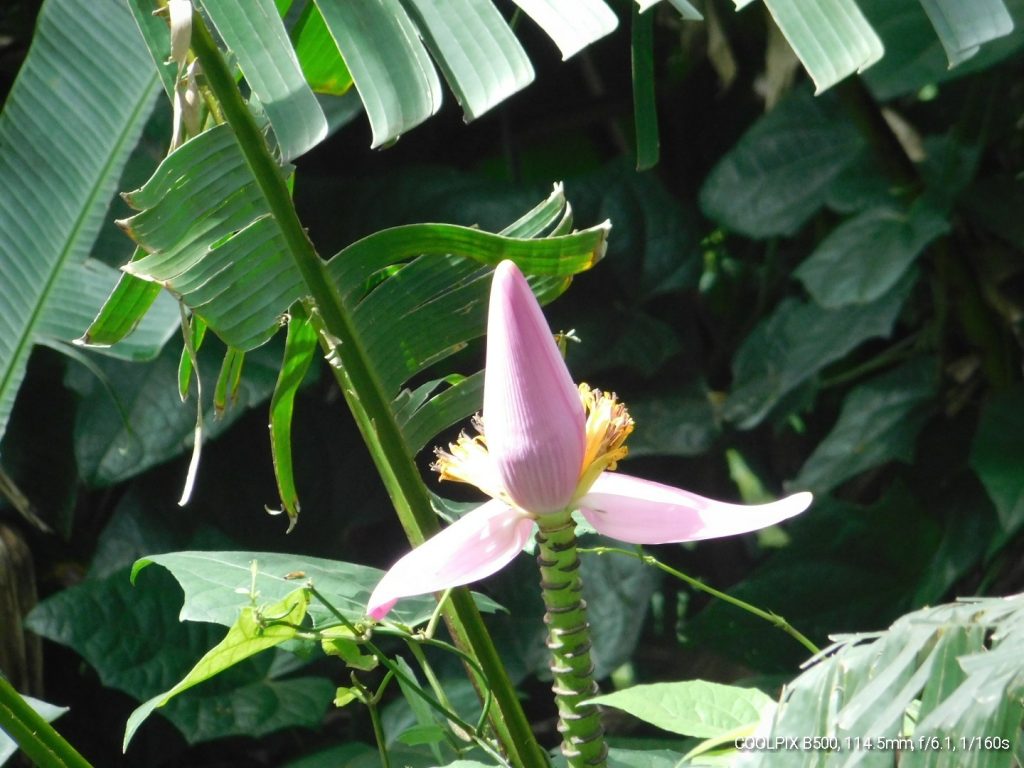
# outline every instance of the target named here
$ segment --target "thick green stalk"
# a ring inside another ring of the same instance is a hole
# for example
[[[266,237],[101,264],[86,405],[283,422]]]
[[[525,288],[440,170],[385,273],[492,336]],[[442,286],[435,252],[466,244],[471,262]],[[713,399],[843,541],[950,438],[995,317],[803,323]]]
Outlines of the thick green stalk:
[[[193,15],[192,48],[201,63],[209,88],[215,94],[278,224],[311,298],[309,314],[330,354],[333,372],[364,438],[411,544],[420,544],[440,528],[419,472],[405,445],[385,392],[369,365],[367,356],[338,292],[326,275],[325,264],[316,252],[296,214],[285,181],[237,87],[233,77],[200,14]],[[547,764],[546,756],[537,743],[508,676],[468,590],[454,589],[445,611],[446,622],[457,645],[476,658],[491,687],[495,705],[491,722],[503,748],[515,765],[525,768],[544,768]]]
[[[540,567],[542,595],[546,611],[544,620],[548,627],[548,647],[551,653],[550,669],[553,675],[553,690],[559,715],[559,730],[563,737],[562,750],[570,768],[585,768],[606,765],[607,747],[597,706],[581,703],[597,695],[598,689],[593,676],[594,668],[591,658],[590,628],[586,618],[586,604],[581,595],[582,583],[579,571],[580,563],[577,551],[574,522],[568,511],[538,517],[539,531],[536,538],[538,546],[537,560]]]
[[[90,764],[43,718],[17,693],[7,679],[0,672],[0,728],[14,740],[33,763],[41,768],[91,768]]]

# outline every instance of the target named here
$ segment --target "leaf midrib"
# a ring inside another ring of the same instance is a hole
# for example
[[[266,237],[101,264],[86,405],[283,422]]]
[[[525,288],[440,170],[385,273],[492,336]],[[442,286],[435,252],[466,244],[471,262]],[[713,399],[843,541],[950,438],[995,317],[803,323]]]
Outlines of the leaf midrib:
[[[108,177],[116,158],[121,156],[128,136],[132,134],[143,110],[152,103],[156,90],[158,76],[154,72],[144,89],[144,94],[130,114],[130,119],[124,122],[121,133],[108,154],[84,203],[81,207],[60,254],[49,272],[38,300],[34,304],[24,325],[24,331],[15,342],[10,363],[0,376],[0,402],[11,385],[22,357],[35,342],[35,329],[39,322],[42,313],[46,311],[50,295],[78,240],[82,230],[96,202],[104,180]],[[7,419],[5,415],[0,412],[0,436],[5,432]]]

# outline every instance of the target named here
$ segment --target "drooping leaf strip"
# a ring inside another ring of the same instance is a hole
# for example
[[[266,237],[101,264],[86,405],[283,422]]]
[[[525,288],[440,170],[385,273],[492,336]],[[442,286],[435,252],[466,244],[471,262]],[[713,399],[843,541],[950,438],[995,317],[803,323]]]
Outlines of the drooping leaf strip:
[[[313,359],[317,342],[316,332],[303,313],[295,312],[288,323],[283,362],[270,406],[270,429],[272,453],[275,475],[282,504],[289,518],[289,532],[297,520],[300,507],[294,476],[291,442],[291,428],[295,396],[302,381]]]
[[[654,72],[653,40],[654,12],[642,13],[638,5],[634,4],[632,8],[631,45],[634,121],[636,140],[636,167],[639,172],[657,166],[660,152]]]

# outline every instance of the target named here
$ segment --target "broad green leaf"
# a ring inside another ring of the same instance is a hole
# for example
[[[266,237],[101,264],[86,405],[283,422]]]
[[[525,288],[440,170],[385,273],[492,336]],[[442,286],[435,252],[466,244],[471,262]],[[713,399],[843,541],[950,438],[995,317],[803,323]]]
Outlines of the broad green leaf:
[[[402,737],[409,729],[391,731],[390,742],[401,741],[412,746],[419,744],[428,744],[438,763],[443,762],[438,743],[444,740],[444,730],[439,727],[439,716],[416,691],[424,690],[415,671],[403,657],[397,657],[395,661],[399,670],[403,673],[405,678],[398,678],[399,687],[416,720],[416,724],[413,728],[427,732],[426,738],[404,741]]]
[[[257,552],[177,552],[140,558],[133,570],[134,576],[153,562],[169,570],[186,593],[180,616],[182,621],[216,623],[231,627],[240,609],[250,604],[249,594],[257,593],[261,601],[279,601],[295,590],[297,583],[312,582],[313,587],[331,602],[333,606],[353,622],[364,621],[366,604],[372,590],[383,575],[381,570],[354,564],[309,557]],[[427,596],[403,600],[389,615],[391,620],[410,625],[422,623],[430,617],[435,607],[433,597]],[[316,627],[338,622],[333,613],[313,595],[308,613]],[[252,571],[253,560],[258,570],[254,578]]]
[[[176,618],[182,594],[169,576],[155,569],[133,588],[126,568],[104,578],[88,580],[48,598],[31,613],[27,621],[35,633],[76,650],[97,672],[102,683],[144,701],[175,684],[195,665],[195,660],[224,637],[224,629],[207,623],[181,622]],[[290,726],[315,727],[328,706],[335,686],[323,678],[302,677],[277,680],[272,654],[263,654],[247,660],[199,688],[171,702],[160,712],[173,722],[191,743],[233,735],[256,737]]]
[[[768,9],[815,84],[817,94],[822,92],[849,75],[863,71],[882,58],[884,51],[882,42],[862,13],[855,0],[819,0],[810,4],[799,0],[763,0]]]
[[[616,15],[603,0],[576,0],[571,3],[566,3],[561,0],[514,0],[521,10],[533,19],[555,43],[562,55],[563,61],[614,30],[618,22]]]
[[[195,427],[196,409],[194,391],[186,405],[180,401],[177,385],[178,351],[170,345],[152,362],[131,364],[118,361],[99,360],[96,365],[113,388],[113,395],[92,372],[76,367],[69,369],[66,381],[82,397],[75,417],[75,452],[82,478],[92,486],[107,486],[126,479],[182,453],[190,447]],[[211,438],[223,432],[248,408],[258,404],[271,395],[277,365],[276,354],[268,349],[250,355],[234,407],[220,420],[215,419],[212,403],[205,408],[206,437]],[[213,391],[220,359],[212,345],[207,345],[200,353],[200,369],[207,394]]]
[[[411,451],[418,451],[435,433],[479,410],[479,377],[471,376],[439,392],[433,399],[424,399],[437,385],[419,387],[415,393],[400,388],[409,378],[464,348],[468,342],[483,335],[491,267],[507,257],[516,261],[526,272],[538,276],[531,281],[540,301],[548,302],[567,289],[571,275],[589,268],[604,255],[608,224],[564,235],[571,223],[570,210],[559,184],[550,197],[497,235],[473,228],[438,224],[411,225],[380,231],[345,248],[328,263],[328,273],[351,311],[356,329],[368,349],[376,350],[371,362],[384,389],[393,399],[392,404]],[[403,339],[400,347],[391,342],[395,338]],[[378,284],[380,275],[389,276]]]
[[[1024,525],[1024,474],[1020,470],[1024,457],[1024,390],[1018,387],[996,395],[984,406],[971,450],[970,465],[981,480],[995,505],[1003,534],[992,542],[992,549],[997,548],[1014,536]]]
[[[313,360],[317,345],[316,331],[304,315],[294,314],[289,320],[285,345],[284,356],[270,405],[270,427],[271,445],[275,476],[282,504],[289,518],[289,532],[298,518],[300,507],[293,471],[291,431],[295,396]]]
[[[33,345],[42,335],[43,324],[62,325],[64,308],[57,302],[56,289],[64,271],[85,264],[121,172],[147,120],[159,80],[129,13],[120,2],[102,0],[84,5],[72,0],[51,0],[42,7],[33,44],[0,116],[0,186],[4,191],[0,207],[0,337],[0,436],[4,431]],[[86,329],[84,324],[64,340],[69,341]]]
[[[852,215],[871,209],[886,209],[898,204],[898,198],[904,191],[894,185],[873,149],[864,145],[858,153],[858,157],[839,174],[828,187],[825,201],[828,208],[843,215]]]
[[[402,0],[402,4],[415,23],[422,38],[463,109],[467,121],[474,120],[530,83],[534,77],[534,71],[524,50],[501,15],[490,0],[454,0],[444,3],[437,3],[430,0]]]
[[[371,2],[351,3],[344,0],[316,0],[317,5],[354,81],[369,118],[373,135],[372,148],[388,144],[435,113],[440,107],[442,94],[439,80],[415,27],[397,0],[375,0]]]
[[[950,231],[949,219],[924,204],[918,204],[907,213],[886,209],[871,209],[845,221],[824,239],[794,273],[803,283],[814,300],[823,307],[835,309],[854,304],[864,304],[877,300],[900,280],[926,246],[936,238]]]
[[[755,725],[772,711],[775,702],[757,688],[743,688],[697,680],[693,681],[639,685],[593,698],[590,702],[623,710],[637,718],[674,733],[702,738],[712,738],[724,735],[743,727]]]
[[[825,367],[843,357],[866,340],[890,333],[915,279],[911,273],[876,301],[833,310],[791,299],[784,300],[770,316],[764,319],[744,341],[733,361],[733,389],[724,406],[724,416],[742,428],[751,428],[761,422],[782,399],[810,380]]]
[[[289,160],[301,155],[318,144],[328,135],[326,118],[304,77],[298,59],[272,0],[199,0],[229,49],[235,54],[243,74],[253,93],[258,99],[272,126],[283,158]]]
[[[631,29],[632,37],[631,43],[634,120],[636,139],[637,170],[642,171],[653,167],[657,164],[659,156],[659,140],[655,86],[653,40],[654,14],[641,12],[642,8],[633,6]]]
[[[937,361],[923,357],[876,378],[852,390],[845,400],[838,421],[825,439],[821,441],[807,460],[792,485],[819,494],[827,492],[846,480],[866,470],[894,460],[908,462],[912,459],[918,433],[931,413],[938,384]]]
[[[25,695],[21,696],[30,707],[48,722],[52,722],[68,711],[68,707],[59,706]],[[18,744],[4,731],[0,729],[0,765],[2,765],[18,751]]]
[[[813,99],[806,91],[799,91],[780,102],[776,108],[758,121],[714,168],[701,189],[700,206],[707,215],[727,228],[755,238],[792,234],[823,205],[829,185],[856,157],[864,141],[835,101],[825,98]]]
[[[309,1],[292,32],[292,38],[297,56],[305,78],[314,92],[339,96],[347,93],[352,86],[352,78],[330,33],[316,4]]]
[[[275,604],[244,607],[237,620],[229,629],[227,635],[201,658],[185,677],[168,690],[156,695],[134,710],[127,720],[123,743],[125,751],[138,728],[155,709],[165,706],[175,696],[219,674],[249,658],[295,637],[307,611],[309,598],[307,591],[300,587]]]
[[[975,55],[983,44],[1011,33],[1015,26],[1003,0],[920,0],[933,25],[946,52],[951,68]]]

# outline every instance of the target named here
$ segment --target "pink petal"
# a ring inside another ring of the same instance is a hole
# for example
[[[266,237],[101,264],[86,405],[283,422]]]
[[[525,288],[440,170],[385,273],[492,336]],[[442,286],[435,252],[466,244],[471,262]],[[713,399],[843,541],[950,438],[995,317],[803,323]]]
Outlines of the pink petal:
[[[475,581],[495,573],[514,558],[526,544],[533,528],[533,520],[499,500],[492,500],[481,505],[400,559],[384,576],[375,588],[368,602],[367,614],[377,621],[389,612],[399,598],[436,592]]]
[[[640,544],[655,544],[699,540],[741,534],[776,524],[805,510],[813,500],[810,493],[802,492],[772,503],[748,506],[716,501],[673,487],[614,472],[603,472],[580,502],[583,515],[600,533],[625,542]]]
[[[570,503],[580,475],[585,448],[585,417],[578,390],[571,378],[538,303],[518,267],[510,261],[503,261],[495,270],[490,297],[483,412],[484,428],[489,452],[495,461],[509,497],[522,508],[535,514],[563,509]]]

